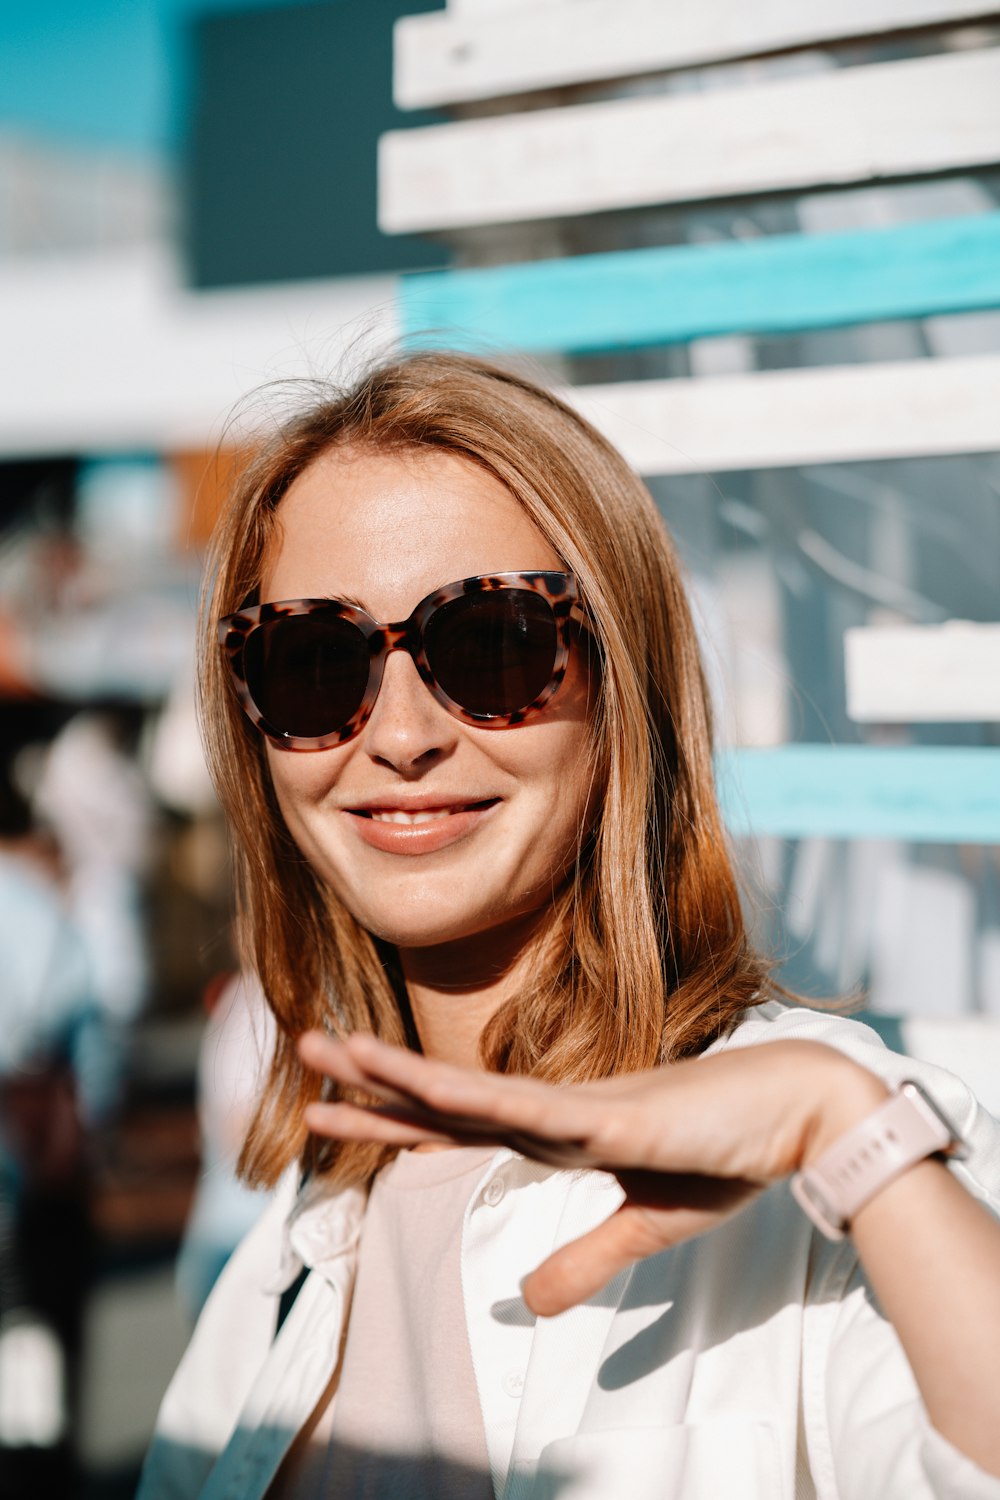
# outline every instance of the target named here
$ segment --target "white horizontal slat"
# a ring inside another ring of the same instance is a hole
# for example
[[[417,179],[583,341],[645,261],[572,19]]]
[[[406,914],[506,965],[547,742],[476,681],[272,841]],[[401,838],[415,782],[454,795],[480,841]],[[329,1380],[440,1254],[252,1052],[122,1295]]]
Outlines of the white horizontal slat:
[[[858,722],[1000,722],[1000,625],[950,621],[942,625],[855,628],[845,631],[845,659],[848,715]]]
[[[182,269],[169,247],[148,245],[95,254],[0,262],[0,311],[4,356],[0,364],[0,456],[114,452],[204,447],[216,442],[228,413],[248,392],[270,380],[342,371],[346,361],[363,360],[372,347],[385,348],[395,336],[397,279],[391,276],[321,280],[215,292],[193,292],[185,287]]]
[[[727,377],[644,381],[575,388],[564,393],[621,450],[637,471],[648,475],[750,469],[805,464],[1000,451],[1000,355],[768,372]]]
[[[468,17],[500,12],[505,13],[532,5],[559,3],[558,0],[447,0],[447,9],[450,13]]]
[[[754,0],[631,0],[474,0],[453,1],[447,10],[405,17],[395,24],[394,97],[399,108],[418,108],[492,98],[545,88],[632,76],[936,24],[957,23],[983,15],[990,8],[980,0],[837,0]]]
[[[1000,48],[840,70],[704,95],[640,97],[388,132],[379,144],[379,223],[388,232],[418,232],[543,219],[657,204],[870,180],[986,164],[1000,160]]]

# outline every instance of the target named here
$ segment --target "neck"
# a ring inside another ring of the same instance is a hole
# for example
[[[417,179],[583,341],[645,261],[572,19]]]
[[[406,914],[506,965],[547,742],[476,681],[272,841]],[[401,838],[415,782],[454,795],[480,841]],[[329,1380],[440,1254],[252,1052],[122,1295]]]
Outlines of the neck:
[[[497,1010],[518,991],[526,969],[526,961],[539,923],[536,913],[498,931],[435,947],[400,950],[399,958],[423,1054],[470,1068],[481,1067],[478,1048],[482,1031]]]

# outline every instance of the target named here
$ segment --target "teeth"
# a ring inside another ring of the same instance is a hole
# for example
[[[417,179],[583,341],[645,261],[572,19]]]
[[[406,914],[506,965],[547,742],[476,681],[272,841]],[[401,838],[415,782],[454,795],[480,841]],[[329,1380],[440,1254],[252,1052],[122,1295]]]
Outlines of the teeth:
[[[374,821],[397,824],[412,825],[427,823],[440,820],[450,815],[450,809],[420,811],[411,813],[399,810],[387,811],[372,811],[371,816]]]

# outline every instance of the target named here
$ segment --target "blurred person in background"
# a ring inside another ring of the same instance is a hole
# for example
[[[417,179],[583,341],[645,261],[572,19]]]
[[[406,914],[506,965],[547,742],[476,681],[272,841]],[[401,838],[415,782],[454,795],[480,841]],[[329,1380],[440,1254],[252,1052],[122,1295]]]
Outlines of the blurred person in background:
[[[105,1115],[120,1098],[125,1078],[130,1033],[147,1000],[149,985],[148,951],[143,922],[143,881],[149,867],[155,816],[153,802],[136,759],[133,743],[143,719],[142,709],[98,704],[73,716],[53,740],[44,758],[34,798],[38,814],[56,836],[65,867],[65,899],[87,954],[94,996],[102,1013],[101,1055],[90,1060],[94,1075],[90,1087]]]
[[[194,1322],[230,1254],[259,1216],[269,1195],[246,1187],[237,1176],[236,1163],[270,1066],[274,1043],[274,1021],[255,975],[222,972],[209,981],[201,995],[208,1020],[200,1041],[195,1085],[201,1160],[197,1186],[185,1226],[176,1268],[177,1285],[183,1307]],[[148,779],[160,804],[186,820],[209,820],[216,816],[219,807],[206,766],[196,715],[193,659],[178,677],[148,741]],[[214,884],[210,873],[205,886]]]
[[[0,764],[0,949],[3,959],[0,987],[0,1493],[6,1498],[70,1495],[75,1480],[74,1437],[84,1302],[91,1272],[91,1233],[87,1149],[88,1129],[103,1120],[108,1103],[103,1019],[86,946],[67,906],[62,883],[61,851],[56,841],[37,826],[29,804],[15,782],[9,757]]]
[[[236,1164],[270,1067],[274,1044],[275,1021],[254,975],[224,975],[206,990],[205,1001],[209,1016],[199,1050],[197,1081],[197,1103],[201,1145],[201,1170],[177,1263],[177,1282],[182,1301],[193,1322],[197,1319],[211,1290],[234,1249],[259,1217],[270,1195],[247,1187],[237,1177]]]
[[[321,393],[265,443],[238,482],[211,555],[203,641],[205,722],[214,773],[235,833],[241,938],[276,1021],[272,1067],[240,1156],[245,1180],[278,1191],[220,1276],[165,1399],[140,1489],[141,1500],[239,1495],[241,1500],[433,1500],[571,1495],[577,1500],[793,1500],[821,1495],[889,1500],[996,1500],[1000,1495],[1000,1130],[955,1076],[888,1052],[866,1026],[791,1004],[748,937],[715,797],[709,702],[680,568],[648,492],[622,459],[573,409],[527,379],[474,358],[420,352],[371,371],[350,391]]]

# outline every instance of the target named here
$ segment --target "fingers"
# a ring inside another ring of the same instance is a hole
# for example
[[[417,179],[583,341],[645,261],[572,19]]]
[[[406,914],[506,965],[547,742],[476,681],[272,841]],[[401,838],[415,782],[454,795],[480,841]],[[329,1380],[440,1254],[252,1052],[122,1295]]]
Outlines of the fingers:
[[[457,1068],[382,1043],[364,1034],[339,1042],[313,1030],[300,1038],[299,1051],[303,1061],[345,1087],[368,1093],[382,1101],[384,1109],[357,1108],[349,1115],[318,1107],[306,1117],[311,1129],[338,1138],[367,1139],[403,1145],[418,1139],[447,1139],[455,1144],[504,1144],[524,1155],[554,1166],[575,1168],[598,1164],[587,1144],[581,1109],[586,1109],[586,1100],[565,1096],[550,1085],[531,1080]],[[405,1132],[414,1130],[426,1132],[419,1137]]]
[[[443,1113],[476,1115],[485,1113],[493,1107],[504,1089],[497,1090],[498,1075],[454,1066],[402,1048],[390,1046],[367,1034],[354,1034],[345,1043],[352,1060],[368,1080],[385,1084],[417,1097],[427,1106]],[[506,1084],[524,1084],[530,1081],[512,1076],[502,1080]]]
[[[522,1286],[522,1294],[529,1309],[540,1316],[553,1316],[594,1296],[615,1276],[638,1260],[665,1248],[670,1239],[653,1231],[642,1210],[625,1205],[595,1229],[559,1249],[526,1278]]]
[[[307,1127],[316,1134],[339,1140],[369,1141],[403,1147],[432,1142],[447,1143],[447,1137],[418,1123],[414,1123],[393,1115],[342,1102],[332,1103],[315,1103],[307,1106],[304,1116]]]
[[[298,1041],[299,1055],[308,1066],[325,1074],[341,1084],[386,1098],[420,1103],[437,1075],[453,1073],[461,1080],[462,1070],[431,1062],[405,1048],[389,1046],[368,1035],[354,1035],[340,1041],[314,1030],[303,1034]]]
[[[311,1068],[326,1074],[345,1086],[359,1088],[365,1088],[365,1076],[353,1061],[344,1043],[329,1037],[316,1029],[305,1033],[299,1038],[297,1046],[300,1058]]]
[[[351,1058],[373,1091],[387,1087],[420,1102],[425,1109],[445,1120],[462,1120],[470,1127],[475,1120],[494,1129],[494,1134],[510,1130],[550,1140],[577,1143],[587,1137],[586,1118],[593,1106],[587,1096],[579,1090],[560,1090],[551,1084],[517,1075],[500,1075],[486,1071],[460,1068],[382,1043],[369,1035],[358,1034],[345,1041]]]
[[[326,1075],[342,1086],[374,1095],[388,1102],[408,1106],[413,1103],[412,1097],[395,1089],[390,1088],[376,1078],[370,1076],[356,1063],[346,1042],[331,1038],[318,1031],[305,1032],[298,1040],[298,1050],[302,1061],[311,1068]]]
[[[629,1196],[617,1211],[592,1231],[558,1250],[525,1279],[521,1290],[528,1308],[540,1316],[553,1316],[592,1297],[616,1275],[637,1261],[700,1235],[742,1208],[761,1191],[761,1184],[644,1172],[618,1174]]]

